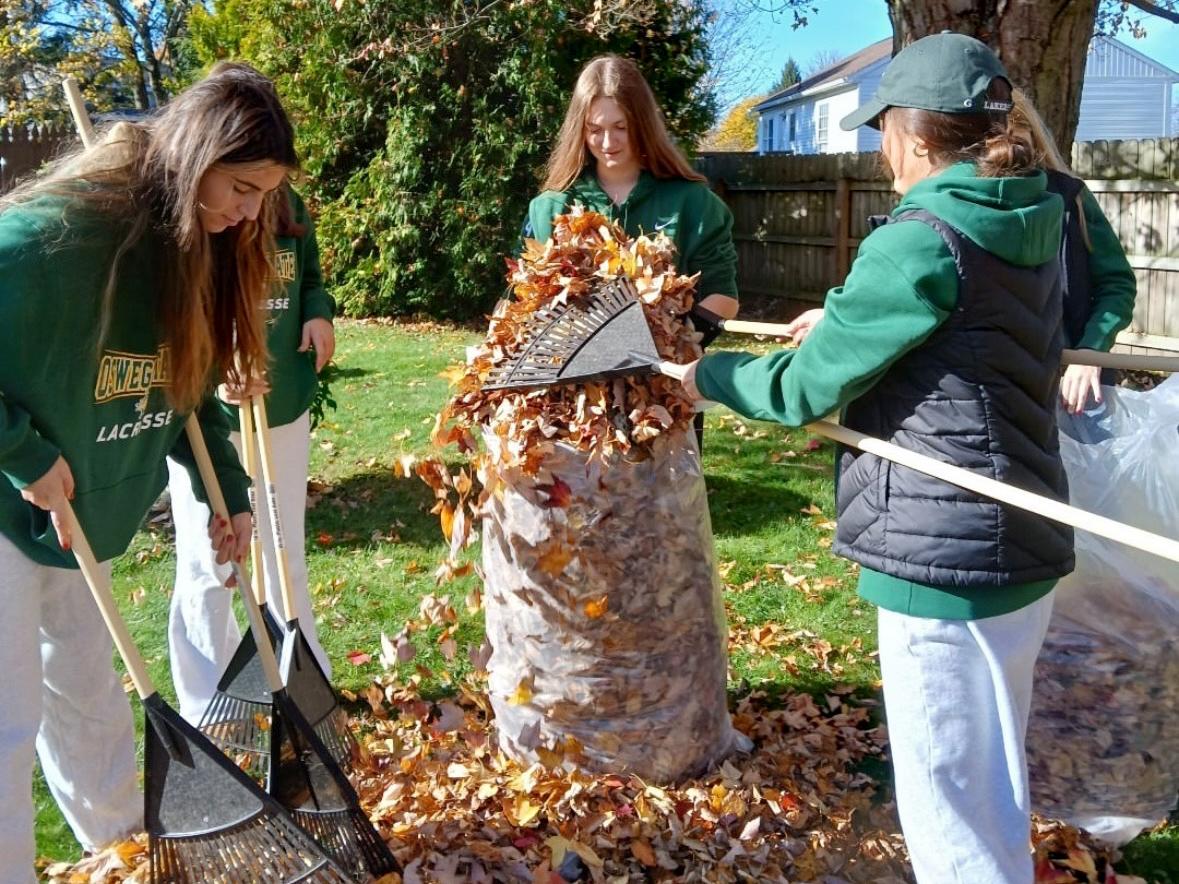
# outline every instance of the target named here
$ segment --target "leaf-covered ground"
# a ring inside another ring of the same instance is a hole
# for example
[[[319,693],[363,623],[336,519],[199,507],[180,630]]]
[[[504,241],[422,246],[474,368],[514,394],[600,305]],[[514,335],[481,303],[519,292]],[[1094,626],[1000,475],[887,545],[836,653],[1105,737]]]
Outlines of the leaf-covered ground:
[[[321,636],[335,664],[335,684],[355,696],[354,719],[374,758],[360,786],[368,811],[406,865],[408,880],[557,882],[582,876],[603,881],[907,881],[903,850],[889,796],[884,728],[879,723],[873,611],[855,597],[853,569],[827,552],[832,525],[832,453],[827,443],[716,411],[710,415],[704,456],[717,555],[730,623],[730,706],[736,726],[754,740],[753,753],[734,757],[713,775],[672,788],[624,777],[558,774],[544,764],[523,769],[498,755],[479,669],[485,660],[477,578],[471,575],[437,588],[432,575],[446,551],[428,487],[396,466],[427,455],[434,414],[447,397],[447,381],[438,376],[478,334],[433,326],[343,322],[332,390],[340,406],[315,433],[307,550]],[[116,566],[117,589],[131,627],[167,696],[165,621],[173,567],[168,531],[159,523],[145,531]],[[78,850],[43,787],[38,785],[38,844],[57,881],[119,880],[141,863],[136,841],[74,867]],[[1103,856],[1070,830],[1043,823],[1042,882],[1104,881]],[[1166,826],[1133,842],[1119,870],[1161,884],[1179,882],[1179,835]]]

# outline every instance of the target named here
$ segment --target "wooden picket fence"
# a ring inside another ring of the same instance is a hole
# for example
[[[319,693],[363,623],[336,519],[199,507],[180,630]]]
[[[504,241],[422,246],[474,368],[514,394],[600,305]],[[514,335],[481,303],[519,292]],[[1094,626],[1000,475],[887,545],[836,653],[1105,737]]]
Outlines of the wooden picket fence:
[[[76,137],[71,130],[49,126],[0,128],[0,193],[7,191],[21,178],[35,171],[42,164],[73,143]]]
[[[890,212],[897,202],[878,154],[846,154],[803,156],[740,153],[703,153],[697,164],[732,210],[739,263],[739,287],[742,295],[754,301],[763,316],[797,311],[801,303],[821,303],[828,289],[842,282],[868,229],[867,216]],[[1085,179],[1122,242],[1139,282],[1133,324],[1119,336],[1119,350],[1142,353],[1179,351],[1179,138],[1138,141],[1075,144],[1071,161],[1075,172]]]

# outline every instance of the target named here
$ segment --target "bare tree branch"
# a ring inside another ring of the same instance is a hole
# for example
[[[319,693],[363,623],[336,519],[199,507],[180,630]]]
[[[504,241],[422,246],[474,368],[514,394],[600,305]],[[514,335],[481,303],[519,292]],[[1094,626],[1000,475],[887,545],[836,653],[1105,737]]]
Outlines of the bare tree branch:
[[[1165,6],[1146,0],[1124,0],[1130,5],[1147,13],[1175,23],[1179,23],[1179,11],[1170,4]]]

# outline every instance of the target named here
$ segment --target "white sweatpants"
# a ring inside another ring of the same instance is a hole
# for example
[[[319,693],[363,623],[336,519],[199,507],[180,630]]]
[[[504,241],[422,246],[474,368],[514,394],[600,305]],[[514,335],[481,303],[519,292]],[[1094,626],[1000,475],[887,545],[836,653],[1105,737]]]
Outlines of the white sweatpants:
[[[49,567],[35,563],[0,534],[0,884],[33,884],[35,847],[32,784],[35,746],[48,786],[82,847],[94,850],[142,828],[143,801],[137,783],[132,710],[113,665],[111,639],[80,571]]]
[[[171,670],[181,714],[193,724],[198,723],[213,696],[217,684],[240,641],[240,632],[232,610],[233,593],[223,586],[231,573],[228,565],[217,566],[208,537],[210,510],[195,498],[186,468],[169,459],[169,486],[176,537],[177,570],[169,621]],[[308,587],[304,542],[307,474],[309,466],[310,420],[307,412],[291,423],[271,428],[270,433],[280,517],[300,627],[325,672],[330,676],[330,664],[318,640]],[[278,621],[285,622],[264,485],[259,478],[256,504],[259,531],[266,551],[264,573],[268,602]],[[241,456],[241,434],[234,432],[230,438]]]
[[[902,827],[918,884],[1033,884],[1033,866],[1030,853],[1030,804],[1025,745],[1035,663],[1049,623],[1053,593],[1009,614],[973,621],[925,619],[879,609],[879,649],[897,800]]]

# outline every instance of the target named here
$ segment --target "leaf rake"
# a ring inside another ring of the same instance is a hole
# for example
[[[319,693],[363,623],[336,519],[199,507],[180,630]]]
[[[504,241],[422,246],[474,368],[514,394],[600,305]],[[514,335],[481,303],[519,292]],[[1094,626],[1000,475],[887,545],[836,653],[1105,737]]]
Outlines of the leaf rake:
[[[67,502],[67,517],[72,530],[74,554],[145,709],[145,826],[148,832],[150,881],[157,884],[351,884],[352,879],[307,832],[300,828],[279,802],[264,792],[200,733],[162,700],[150,679],[145,664],[116,606],[106,573],[100,569],[78,521]]]
[[[270,749],[270,719],[273,701],[258,655],[258,649],[253,631],[246,631],[220,680],[198,727],[249,775],[264,783],[269,773]],[[272,646],[277,647],[282,637],[282,628],[267,605],[263,582],[263,549],[255,517],[251,542],[251,586],[257,603],[262,611],[268,638]],[[261,483],[252,415],[248,402],[238,409],[245,468],[252,481],[249,491],[251,511],[257,513],[256,486]]]
[[[271,756],[270,714],[273,700],[258,658],[258,649],[252,632],[247,632],[235,653],[200,724],[200,728],[250,775],[265,781]],[[351,771],[364,754],[348,723],[348,718],[295,620],[282,627],[265,604],[261,542],[255,519],[252,547],[254,596],[263,612],[267,634],[274,648],[293,642],[295,649],[291,656],[283,655],[282,683],[333,759],[346,771]],[[264,411],[260,398],[243,404],[239,412],[247,472],[258,486],[270,459],[267,434],[255,432],[254,416],[258,408]],[[288,611],[293,604],[286,552],[276,514],[277,504],[272,481],[266,482],[283,598]],[[256,506],[254,486],[250,490],[252,508]]]
[[[257,658],[271,696],[268,792],[341,868],[357,880],[367,880],[392,872],[401,872],[401,868],[360,807],[358,796],[347,778],[283,684],[277,659],[266,631],[263,616],[241,567],[231,561],[257,649]],[[227,508],[196,418],[190,416],[187,427],[190,442],[213,512],[228,520]]]
[[[282,681],[290,695],[334,760],[346,771],[352,770],[363,757],[363,751],[348,723],[348,716],[313,652],[302,630],[297,616],[288,555],[281,523],[275,479],[269,424],[263,397],[254,397],[251,404],[253,445],[252,449],[260,461],[260,474],[264,481],[269,512],[271,533],[286,624],[279,632],[281,641]]]

